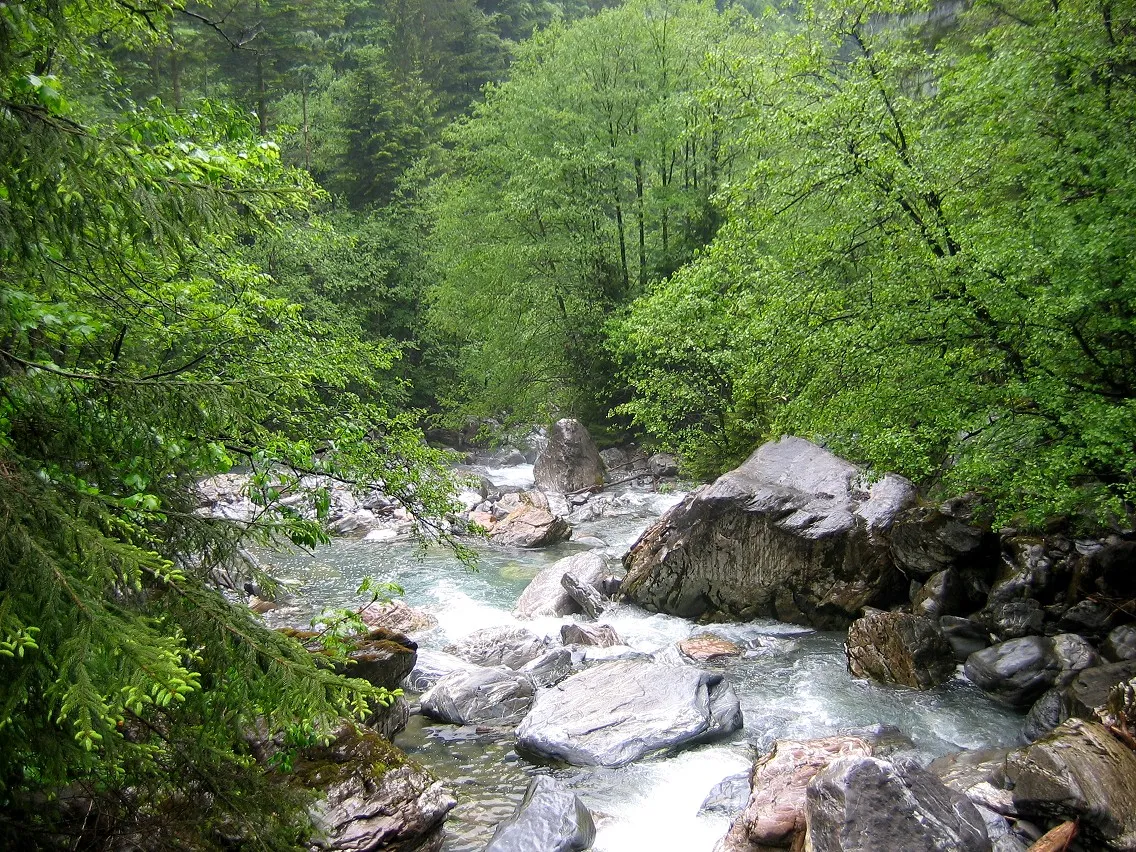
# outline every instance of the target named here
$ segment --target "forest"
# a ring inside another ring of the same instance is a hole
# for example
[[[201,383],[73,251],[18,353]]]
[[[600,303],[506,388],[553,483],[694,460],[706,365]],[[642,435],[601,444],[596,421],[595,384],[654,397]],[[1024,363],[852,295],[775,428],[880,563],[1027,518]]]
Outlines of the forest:
[[[880,0],[771,3],[686,0],[5,0],[0,14],[0,847],[70,847],[68,792],[81,791],[127,834],[178,848],[299,848],[310,827],[302,799],[250,756],[241,732],[259,726],[303,740],[384,695],[341,674],[221,594],[216,577],[251,545],[316,547],[326,540],[327,491],[303,487],[309,474],[383,489],[431,536],[452,507],[451,455],[423,437],[471,431],[490,442],[510,427],[578,417],[603,446],[631,440],[678,455],[689,478],[711,479],[782,433],[810,438],[875,472],[898,471],[929,495],[979,494],[995,528],[1130,531],[1136,496],[1136,11],[1132,0]],[[234,468],[251,472],[260,513],[238,525],[196,513],[195,483]],[[335,625],[325,626],[328,661],[337,654]]]

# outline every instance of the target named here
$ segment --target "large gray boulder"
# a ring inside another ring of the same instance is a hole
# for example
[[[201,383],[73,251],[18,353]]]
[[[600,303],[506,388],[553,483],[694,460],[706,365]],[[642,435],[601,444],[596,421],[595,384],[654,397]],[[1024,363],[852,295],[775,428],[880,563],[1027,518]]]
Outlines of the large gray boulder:
[[[982,816],[966,797],[948,788],[935,776],[913,763],[894,763],[874,757],[861,756],[838,759],[817,773],[807,788],[806,809],[809,839],[813,852],[879,852],[883,850],[919,850],[923,852],[989,852],[991,845]]]
[[[833,629],[846,627],[863,606],[901,595],[905,586],[892,561],[884,535],[894,517],[914,500],[915,490],[907,480],[890,474],[869,485],[856,466],[802,439],[787,437],[762,446],[741,466],[687,496],[643,534],[623,560],[628,572],[621,589],[624,597],[647,608],[690,618],[719,614],[739,620],[768,615],[786,621]]]
[[[966,499],[958,499],[938,507],[914,506],[901,513],[895,520],[889,536],[890,547],[894,558],[907,574],[921,578],[926,578],[967,561],[972,561],[981,555],[987,544],[988,534],[980,528],[970,524],[969,509]]]
[[[931,619],[907,613],[868,609],[864,617],[854,622],[849,629],[846,647],[850,671],[855,676],[873,679],[881,683],[911,687],[922,690],[930,689],[954,676],[956,663],[953,650]]]
[[[1036,820],[1049,821],[1079,820],[1082,835],[1094,842],[1089,848],[1136,850],[1136,752],[1124,745],[1100,724],[1071,718],[1042,740],[1007,757],[1006,774],[1012,785],[1014,804],[1020,814]]]
[[[839,758],[870,755],[873,749],[865,740],[850,736],[836,736],[808,741],[783,740],[776,742],[771,750],[754,764],[750,777],[750,795],[743,811],[731,826],[722,844],[722,852],[751,852],[754,848],[771,847],[789,847],[803,840],[806,824],[805,811],[807,787],[818,772]]]
[[[676,668],[643,661],[619,661],[596,666],[573,676],[554,687],[540,691],[530,711],[517,729],[517,749],[576,765],[622,766],[646,755],[677,750],[685,746],[725,736],[741,727],[742,721],[739,702],[731,686],[719,675],[690,667]]]
[[[518,618],[557,617],[581,612],[580,606],[563,585],[564,576],[570,574],[579,584],[593,587],[601,585],[606,574],[606,564],[600,556],[590,551],[561,559],[544,568],[532,579],[519,598],[515,611]]]
[[[501,666],[462,671],[455,671],[439,680],[422,698],[422,713],[429,717],[454,724],[514,725],[524,717],[533,702],[534,688],[532,680],[526,675]]]
[[[372,731],[346,726],[338,730],[330,743],[304,749],[295,761],[290,778],[299,785],[322,791],[311,812],[318,833],[311,841],[312,849],[363,852],[377,849],[438,850],[443,842],[442,823],[457,802],[434,777]]]
[[[480,666],[505,666],[511,669],[518,669],[545,654],[550,648],[548,640],[523,627],[515,626],[499,626],[480,629],[444,649],[449,653]]]
[[[591,848],[596,832],[591,814],[578,797],[557,780],[549,776],[538,775],[532,778],[522,801],[515,812],[498,826],[484,852],[577,852]]]
[[[576,419],[561,419],[554,424],[547,445],[536,459],[533,472],[536,488],[551,492],[568,493],[591,489],[602,489],[604,481],[604,468],[597,449],[585,426]]]
[[[967,660],[963,671],[971,681],[1000,702],[1019,709],[1026,709],[1047,690],[1054,686],[1064,686],[1080,671],[1095,664],[1098,658],[1091,646],[1082,638],[1072,634],[1061,634],[1055,637],[1042,637],[1034,636],[1006,641],[974,653]]]

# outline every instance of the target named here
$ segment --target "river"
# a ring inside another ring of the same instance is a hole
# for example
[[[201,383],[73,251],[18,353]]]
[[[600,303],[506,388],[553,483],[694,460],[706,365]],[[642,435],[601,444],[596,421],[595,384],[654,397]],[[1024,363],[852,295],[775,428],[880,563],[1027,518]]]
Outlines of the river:
[[[705,626],[619,604],[601,616],[634,649],[650,653],[662,652],[693,633],[710,632],[747,647],[746,655],[719,666],[734,686],[743,708],[744,728],[727,740],[617,769],[586,767],[551,768],[529,763],[514,753],[510,732],[440,724],[416,715],[394,742],[445,781],[459,801],[448,822],[445,852],[478,852],[521,799],[530,773],[552,772],[577,793],[596,818],[598,852],[710,852],[729,826],[729,816],[699,809],[712,787],[724,778],[747,771],[755,757],[780,737],[805,738],[891,726],[893,747],[924,762],[952,751],[1021,742],[1022,717],[994,703],[961,676],[929,692],[889,687],[850,677],[846,668],[842,633],[816,631],[771,620]],[[340,539],[315,554],[276,555],[271,559],[276,574],[299,585],[298,606],[275,613],[273,620],[304,623],[325,606],[358,606],[365,601],[354,592],[365,577],[402,586],[406,603],[432,612],[439,627],[414,637],[421,647],[440,649],[479,628],[518,623],[510,612],[529,579],[543,566],[585,547],[571,542],[545,550],[508,552],[486,546],[479,548],[479,569],[471,573],[443,548],[421,549],[409,542],[374,542]],[[683,496],[628,489],[573,510],[574,539],[585,538],[614,564],[642,530]],[[531,465],[481,471],[498,484],[531,485]],[[529,630],[558,638],[563,618],[522,622]]]

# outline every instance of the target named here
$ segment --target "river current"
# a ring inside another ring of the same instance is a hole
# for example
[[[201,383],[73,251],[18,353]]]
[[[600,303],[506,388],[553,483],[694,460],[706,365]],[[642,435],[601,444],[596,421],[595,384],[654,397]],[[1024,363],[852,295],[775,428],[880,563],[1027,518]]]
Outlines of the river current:
[[[769,620],[704,626],[620,604],[600,616],[633,649],[659,653],[694,633],[715,633],[748,649],[744,656],[720,666],[736,690],[743,708],[744,728],[727,740],[617,769],[537,766],[515,755],[510,732],[440,724],[416,714],[394,743],[441,778],[460,802],[448,819],[445,852],[478,852],[521,799],[530,774],[552,772],[577,793],[596,819],[598,852],[710,852],[729,827],[729,817],[721,812],[699,812],[704,799],[718,781],[748,771],[754,758],[782,738],[806,738],[886,728],[890,747],[924,762],[952,751],[1021,742],[1022,717],[997,705],[961,676],[929,692],[895,688],[852,678],[846,668],[842,633],[822,632]],[[544,565],[589,546],[597,549],[614,564],[645,528],[683,496],[630,489],[572,511],[575,542],[537,551],[508,551],[480,546],[478,570],[469,572],[444,548],[419,549],[413,543],[339,540],[313,554],[273,555],[273,573],[298,586],[297,605],[272,614],[274,623],[304,624],[324,607],[358,606],[365,602],[355,591],[366,576],[404,588],[403,600],[436,616],[438,627],[414,637],[421,647],[440,649],[480,628],[519,623],[510,612],[529,579]],[[496,484],[532,485],[531,466],[479,470]],[[522,622],[529,630],[556,638],[569,617]]]

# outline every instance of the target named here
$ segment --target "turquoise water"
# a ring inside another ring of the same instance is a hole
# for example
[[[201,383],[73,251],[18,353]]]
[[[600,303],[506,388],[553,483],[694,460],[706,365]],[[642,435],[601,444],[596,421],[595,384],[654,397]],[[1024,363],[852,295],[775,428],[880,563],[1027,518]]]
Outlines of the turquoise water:
[[[600,618],[637,650],[660,653],[693,633],[712,632],[750,648],[749,654],[722,667],[741,700],[746,727],[726,741],[622,768],[549,768],[528,763],[513,752],[511,733],[442,725],[416,715],[395,742],[446,781],[460,802],[447,825],[446,852],[475,852],[485,845],[497,823],[509,815],[522,797],[529,773],[552,771],[576,791],[595,816],[598,830],[595,848],[601,852],[710,852],[729,826],[726,816],[698,814],[699,806],[714,783],[748,769],[753,759],[780,737],[809,738],[891,724],[911,741],[905,752],[925,761],[950,751],[1019,742],[1023,717],[998,706],[961,677],[927,693],[888,687],[853,678],[847,673],[842,634],[814,631],[769,620],[701,627],[684,620],[619,604]],[[354,593],[365,576],[403,586],[406,603],[432,612],[439,626],[414,637],[422,647],[441,648],[479,628],[518,623],[510,611],[530,578],[542,567],[582,547],[570,543],[542,551],[502,551],[481,545],[478,571],[470,572],[442,547],[422,551],[411,544],[339,540],[313,555],[271,556],[276,573],[298,586],[297,605],[269,615],[276,623],[304,623],[325,606],[358,606],[366,601]],[[631,491],[601,505],[574,509],[575,536],[599,539],[598,551],[618,566],[618,557],[648,524],[682,496]],[[558,638],[563,618],[522,622],[532,631]],[[510,473],[523,480],[524,468]]]

